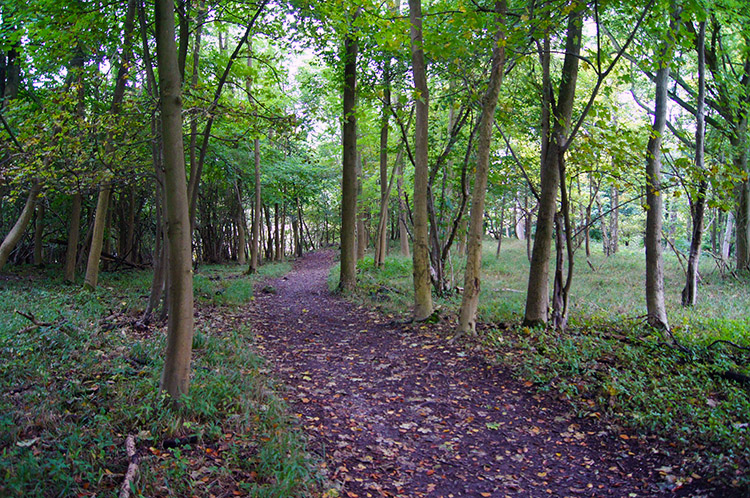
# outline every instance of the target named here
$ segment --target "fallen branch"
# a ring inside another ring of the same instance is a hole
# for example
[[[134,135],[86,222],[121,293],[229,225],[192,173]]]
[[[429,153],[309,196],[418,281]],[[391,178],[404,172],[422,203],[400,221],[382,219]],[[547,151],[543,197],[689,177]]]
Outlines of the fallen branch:
[[[131,487],[137,473],[139,461],[135,446],[135,439],[133,435],[128,435],[125,443],[126,451],[129,461],[129,465],[119,494],[119,498],[128,498],[130,493]]]
[[[32,313],[25,313],[18,310],[16,310],[16,313],[31,321],[34,325],[36,327],[48,327],[54,325],[54,323],[50,322],[41,322],[37,321],[37,320]]]
[[[717,344],[724,343],[722,344],[727,344],[735,348],[746,351],[750,351],[750,347],[742,346],[739,345],[731,341],[720,339],[713,341],[707,348],[707,349],[711,349]]]
[[[147,268],[147,266],[140,264],[135,263],[128,261],[125,259],[111,254],[105,253],[101,253],[101,259],[105,261],[110,261],[115,263],[118,265],[123,265],[135,269],[143,269]]]
[[[32,313],[26,313],[16,310],[16,313],[31,321],[33,325],[27,327],[18,332],[24,334],[41,327],[50,327],[56,325],[55,323],[51,322],[39,322]]]

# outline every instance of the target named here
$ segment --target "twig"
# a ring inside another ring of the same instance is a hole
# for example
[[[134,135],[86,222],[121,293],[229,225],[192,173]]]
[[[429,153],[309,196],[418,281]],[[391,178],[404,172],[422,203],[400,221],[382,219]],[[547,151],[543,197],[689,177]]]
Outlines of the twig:
[[[672,250],[676,256],[681,267],[686,276],[687,270],[683,260],[684,255],[682,255],[668,237],[664,237],[664,239]]]
[[[25,313],[18,310],[16,310],[16,313],[31,321],[35,327],[48,327],[54,325],[54,323],[50,322],[41,322],[37,321],[37,320],[32,313]]]
[[[135,446],[135,439],[133,435],[128,435],[125,443],[126,451],[129,461],[129,465],[119,494],[119,498],[128,498],[130,493],[131,487],[137,473],[139,461]]]

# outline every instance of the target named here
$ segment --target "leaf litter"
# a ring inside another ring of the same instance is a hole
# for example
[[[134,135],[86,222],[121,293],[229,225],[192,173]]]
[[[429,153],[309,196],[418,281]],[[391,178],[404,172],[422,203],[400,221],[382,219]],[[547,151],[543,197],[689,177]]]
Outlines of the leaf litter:
[[[328,292],[326,278],[336,256],[332,250],[305,255],[288,276],[265,283],[277,291],[273,294],[258,293],[245,318],[252,323],[258,352],[273,364],[276,376],[286,387],[285,396],[308,439],[310,450],[320,458],[322,474],[339,485],[340,495],[351,498],[388,497],[561,497],[732,496],[732,490],[714,489],[708,481],[682,467],[678,450],[654,436],[641,435],[606,425],[604,421],[591,417],[579,418],[552,393],[537,393],[531,383],[517,380],[507,367],[490,364],[482,355],[447,342],[442,325],[404,324],[377,312],[354,305]]]

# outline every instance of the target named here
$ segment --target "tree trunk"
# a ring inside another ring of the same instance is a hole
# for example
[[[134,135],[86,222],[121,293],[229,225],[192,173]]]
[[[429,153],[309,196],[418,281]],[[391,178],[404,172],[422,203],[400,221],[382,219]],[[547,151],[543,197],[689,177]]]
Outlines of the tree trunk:
[[[180,397],[188,393],[193,330],[193,296],[190,224],[182,132],[182,110],[181,81],[177,60],[177,51],[174,39],[174,8],[172,0],[156,0],[156,32],[158,65],[160,69],[160,100],[164,157],[167,227],[169,302],[167,336],[167,343],[164,366],[161,377],[160,388],[168,394],[174,402],[178,402]]]
[[[410,257],[409,236],[406,221],[407,213],[406,204],[404,200],[403,183],[403,163],[400,162],[397,180],[397,189],[399,205],[398,222],[399,230],[400,252],[403,257]]]
[[[427,203],[428,189],[428,126],[429,98],[424,57],[422,33],[422,17],[421,0],[409,0],[410,20],[410,31],[413,75],[416,95],[415,110],[416,115],[414,149],[415,168],[413,201],[414,205],[413,224],[414,229],[413,236],[414,243],[413,252],[413,276],[415,304],[414,309],[414,318],[419,321],[429,318],[434,313],[431,293]]]
[[[697,301],[697,288],[699,272],[699,265],[704,225],[704,216],[708,183],[705,179],[701,178],[697,192],[693,201],[691,211],[693,226],[686,276],[686,283],[681,296],[683,306],[694,306]],[[696,138],[695,169],[700,174],[704,171],[705,129],[705,21],[700,23],[697,42],[698,60],[698,71],[699,83],[696,116]]]
[[[497,231],[497,236],[498,242],[497,244],[495,257],[498,259],[500,255],[501,250],[502,242],[504,235],[505,215],[506,209],[505,202],[506,198],[504,194],[501,203],[501,210],[498,230]]]
[[[242,195],[238,181],[235,181],[235,189],[237,196],[237,213],[235,222],[237,227],[237,261],[240,266],[247,264],[246,252],[247,246],[247,231],[246,226],[245,211],[242,199]]]
[[[98,196],[91,243],[88,256],[85,278],[84,287],[90,290],[96,289],[98,282],[99,265],[104,239],[104,234],[106,226],[107,212],[111,191],[111,186],[108,182],[100,186]]]
[[[384,84],[380,136],[379,166],[380,178],[381,197],[378,229],[375,246],[375,266],[379,268],[383,267],[387,250],[387,238],[388,198],[389,193],[388,182],[388,138],[391,94],[390,85],[390,71],[389,62],[385,62],[383,72],[383,80]]]
[[[609,251],[608,255],[613,255],[617,253],[619,249],[619,211],[618,207],[619,203],[619,192],[617,187],[612,187],[610,198],[611,200],[611,210],[609,222]]]
[[[368,243],[368,238],[365,225],[365,216],[366,214],[363,199],[362,187],[363,185],[363,169],[361,152],[358,150],[357,157],[357,206],[356,229],[356,260],[359,261],[363,259],[365,254]]]
[[[504,24],[505,0],[496,1],[495,8],[498,26],[493,50],[488,88],[483,100],[479,138],[477,147],[476,170],[470,215],[464,288],[459,314],[458,333],[476,333],[476,315],[481,284],[480,276],[482,253],[483,216],[488,179],[491,142],[494,119],[504,69],[505,55]]]
[[[722,260],[725,265],[728,264],[730,255],[732,236],[734,229],[734,216],[733,212],[729,211],[726,216],[726,223],[724,233],[722,237],[721,248],[721,254]]]
[[[275,250],[274,261],[281,261],[283,258],[283,236],[282,231],[283,221],[281,218],[281,209],[279,203],[275,203],[274,208],[274,222],[275,226],[274,235],[274,244]]]
[[[348,292],[353,290],[356,284],[356,226],[357,204],[357,146],[355,109],[356,105],[356,64],[358,48],[358,43],[353,34],[347,34],[344,43],[344,72],[343,111],[344,121],[342,134],[343,138],[341,224],[341,246],[339,291]]]
[[[549,293],[548,286],[551,242],[557,203],[557,195],[560,183],[566,179],[561,177],[561,171],[564,171],[564,146],[569,130],[575,96],[582,31],[582,10],[576,9],[569,14],[566,39],[565,57],[562,69],[559,93],[556,103],[553,107],[553,90],[550,75],[550,61],[549,38],[545,39],[543,52],[541,56],[543,64],[543,129],[552,131],[545,138],[542,145],[541,191],[539,201],[539,210],[529,275],[524,324],[528,326],[545,325],[548,318]]]
[[[251,258],[249,272],[254,273],[258,272],[259,264],[260,240],[260,229],[262,222],[261,182],[260,157],[260,141],[258,137],[254,141],[254,205],[251,244]]]
[[[23,235],[34,213],[34,209],[37,198],[41,190],[41,183],[34,181],[29,191],[26,202],[20,216],[12,228],[8,233],[0,246],[0,271],[2,270],[8,259],[12,251],[13,251]]]
[[[735,243],[736,265],[737,270],[749,269],[750,265],[750,180],[743,180],[735,189],[736,206],[735,221],[736,226],[735,233],[736,245]],[[735,150],[733,162],[735,169],[740,172],[748,172],[747,145],[747,131],[748,123],[747,116],[743,115],[731,141]]]
[[[45,205],[43,201],[36,203],[35,229],[34,238],[34,245],[33,264],[38,267],[43,265],[43,241],[44,229]]]
[[[68,235],[68,241],[66,251],[66,257],[64,267],[64,280],[70,283],[74,283],[75,279],[77,253],[80,235],[80,224],[81,212],[82,196],[79,191],[72,195],[72,203],[70,215],[70,223]]]
[[[98,280],[99,262],[101,254],[111,191],[111,184],[109,180],[105,180],[99,189],[91,246],[89,252],[84,286],[89,289],[96,288]],[[124,97],[132,53],[135,13],[135,0],[129,0],[125,23],[123,29],[123,49],[112,99],[110,114],[114,116],[119,114],[122,101]],[[112,137],[108,137],[105,144],[105,157],[111,157],[115,146]]]
[[[646,160],[646,193],[647,213],[645,243],[646,257],[646,283],[647,321],[652,327],[669,330],[664,297],[662,242],[663,197],[661,190],[661,145],[667,117],[667,97],[672,47],[672,35],[668,35],[659,52],[658,57],[660,64],[655,77],[655,97],[654,120],[647,149]],[[670,32],[676,32],[676,15],[670,23]]]
[[[142,322],[148,323],[157,309],[164,293],[167,258],[164,240],[166,229],[164,222],[163,209],[164,205],[163,178],[161,146],[155,137],[152,146],[152,157],[155,168],[157,180],[155,187],[155,201],[156,221],[154,237],[155,241],[153,260],[153,274],[148,303],[141,319]],[[155,119],[152,119],[152,133],[156,138],[156,126]]]
[[[136,262],[135,237],[136,204],[136,195],[135,188],[132,184],[129,189],[128,198],[128,206],[124,250],[123,256],[127,261],[132,263]]]

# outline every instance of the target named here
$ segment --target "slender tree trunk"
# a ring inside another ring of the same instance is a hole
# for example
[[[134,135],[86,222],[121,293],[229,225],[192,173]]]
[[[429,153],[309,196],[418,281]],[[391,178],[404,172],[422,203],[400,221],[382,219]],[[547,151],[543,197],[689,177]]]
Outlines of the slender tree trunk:
[[[705,179],[701,178],[698,189],[691,207],[693,226],[691,242],[686,275],[686,283],[681,296],[683,306],[694,306],[697,301],[697,288],[699,272],[699,265],[704,227],[704,216],[708,183]],[[705,130],[705,94],[706,90],[705,79],[705,21],[700,22],[697,42],[699,83],[696,116],[696,136],[695,169],[699,172],[704,172]]]
[[[495,255],[496,259],[500,257],[502,242],[504,235],[505,215],[506,209],[505,202],[506,198],[504,194],[501,203],[501,209],[499,225],[497,232],[497,237],[498,241]]]
[[[718,250],[718,227],[720,226],[722,218],[721,217],[721,211],[717,209],[714,209],[714,213],[713,222],[711,225],[711,249],[712,253],[716,254]]]
[[[86,270],[84,287],[91,290],[96,289],[98,282],[99,264],[102,251],[106,226],[107,212],[111,191],[111,185],[108,183],[101,185],[98,195],[91,245],[89,251]]]
[[[481,284],[480,275],[482,256],[483,217],[489,170],[489,160],[494,116],[503,74],[505,59],[504,19],[505,11],[505,0],[495,2],[496,21],[498,25],[492,57],[490,77],[487,91],[483,100],[481,120],[477,150],[476,169],[470,216],[464,288],[459,314],[458,329],[460,333],[476,333],[476,315]]]
[[[344,73],[343,110],[344,122],[342,135],[343,139],[341,222],[341,245],[339,290],[346,292],[352,291],[356,284],[356,227],[357,205],[357,145],[355,108],[356,104],[356,64],[358,48],[358,43],[353,34],[347,34],[344,43]]]
[[[561,176],[564,166],[565,144],[573,108],[577,78],[582,31],[582,11],[578,9],[571,12],[568,21],[565,57],[562,70],[559,94],[556,105],[552,106],[552,88],[550,72],[549,38],[545,39],[545,45],[541,56],[543,64],[543,127],[551,132],[543,144],[542,151],[541,191],[539,201],[539,212],[529,275],[524,324],[529,326],[544,325],[548,321],[549,292],[548,288],[551,245],[557,202],[557,196],[561,181],[566,181]]]
[[[164,208],[163,177],[161,146],[155,138],[152,144],[152,157],[155,168],[157,180],[155,187],[155,200],[156,222],[154,235],[155,239],[155,244],[153,256],[153,274],[148,303],[141,319],[142,322],[149,323],[154,313],[157,309],[164,293],[167,258],[164,241],[164,237],[166,230],[163,213]],[[156,125],[155,120],[152,120],[152,130],[154,137],[156,137]]]
[[[274,204],[274,246],[275,250],[274,255],[274,261],[282,261],[282,248],[280,230],[281,230],[280,223],[280,209],[278,202]]]
[[[191,245],[189,207],[185,170],[182,131],[182,110],[181,81],[177,60],[177,51],[174,39],[174,8],[172,0],[156,0],[156,25],[157,57],[160,70],[160,101],[164,150],[165,183],[167,226],[169,301],[167,336],[167,345],[160,386],[176,403],[181,396],[188,393],[193,331],[193,298]]]
[[[735,225],[735,239],[736,269],[741,270],[750,268],[750,180],[744,180],[736,187],[735,194],[736,202]],[[748,166],[747,136],[748,120],[747,115],[743,115],[731,141],[735,150],[733,163],[736,170],[742,172],[748,172]]]
[[[43,265],[43,238],[45,225],[44,221],[45,215],[45,205],[43,201],[37,202],[36,209],[35,223],[34,242],[33,264],[38,267]]]
[[[388,138],[391,94],[390,85],[390,68],[387,61],[384,66],[383,75],[384,88],[383,93],[383,103],[381,120],[380,141],[380,152],[379,156],[381,197],[378,229],[375,247],[375,266],[379,268],[383,267],[387,250],[387,225],[386,221],[388,218],[388,196],[389,192],[388,183]]]
[[[406,223],[406,218],[407,214],[406,205],[404,200],[403,183],[403,163],[400,162],[397,180],[397,189],[399,204],[398,222],[399,230],[400,252],[403,257],[410,257],[409,240],[409,236]]]
[[[132,184],[129,189],[128,198],[128,207],[124,249],[124,253],[122,256],[129,262],[133,263],[136,259],[136,253],[134,245],[135,239],[136,201],[136,195],[134,186]]]
[[[415,296],[414,317],[418,321],[428,319],[433,314],[430,274],[430,260],[429,256],[427,199],[428,193],[428,123],[429,101],[423,45],[421,0],[409,0],[410,20],[410,31],[413,75],[416,95],[415,112],[416,116],[414,149],[415,167],[413,200],[414,204],[413,225],[414,229],[413,266],[414,298]]]
[[[282,205],[281,213],[280,226],[280,252],[279,250],[280,257],[279,261],[284,261],[286,254],[286,235],[287,213],[287,205],[285,201]],[[286,192],[283,193],[286,194]]]
[[[647,149],[646,160],[646,193],[647,213],[645,243],[646,257],[646,294],[648,322],[652,327],[669,330],[665,305],[662,247],[663,199],[661,188],[661,147],[667,116],[667,97],[672,47],[672,35],[667,35],[668,39],[663,43],[658,55],[660,65],[655,77],[655,99],[654,120]],[[670,25],[670,32],[676,32],[676,13]]]
[[[619,211],[618,207],[619,203],[619,192],[617,187],[613,187],[610,195],[611,203],[611,208],[609,229],[610,245],[609,255],[613,255],[617,253],[619,249]]]
[[[244,206],[242,200],[242,194],[240,188],[239,182],[235,180],[235,188],[238,206],[236,220],[238,241],[237,246],[238,250],[237,257],[238,264],[241,266],[247,264],[246,256],[247,242],[247,232]],[[257,249],[256,247],[256,259],[257,257]]]
[[[111,191],[111,184],[108,179],[100,187],[97,203],[92,241],[88,257],[84,287],[90,289],[96,288],[98,282],[99,262],[101,254]],[[124,97],[132,52],[133,37],[135,25],[134,25],[136,9],[135,0],[129,0],[127,12],[123,30],[123,49],[112,99],[110,114],[114,116],[119,114],[122,101]],[[108,137],[105,144],[105,157],[111,157],[115,147],[112,137]]]
[[[68,234],[68,241],[66,251],[66,257],[64,267],[64,277],[66,282],[74,283],[75,279],[77,251],[79,242],[82,195],[77,191],[72,197],[72,203],[70,215],[70,224]]]
[[[254,141],[254,206],[252,230],[251,245],[251,259],[249,272],[254,273],[258,271],[259,264],[260,240],[260,229],[262,222],[261,181],[260,156],[260,141],[257,137]]]
[[[12,251],[13,251],[23,235],[31,220],[34,213],[34,209],[37,198],[41,190],[41,183],[34,181],[29,191],[26,202],[20,216],[12,228],[8,233],[0,246],[0,271],[3,269]]]
[[[528,209],[528,196],[525,199],[526,206],[527,208],[524,213],[524,231],[526,246],[527,260],[531,263],[532,257],[532,225],[533,209]]]
[[[726,216],[726,223],[724,231],[722,238],[721,247],[721,254],[722,260],[725,265],[728,264],[730,255],[732,236],[734,229],[734,215],[730,210]]]
[[[363,193],[363,169],[361,152],[357,151],[357,206],[356,229],[356,260],[359,261],[364,258],[368,243],[368,238],[366,230],[365,221],[366,212],[364,204]]]

